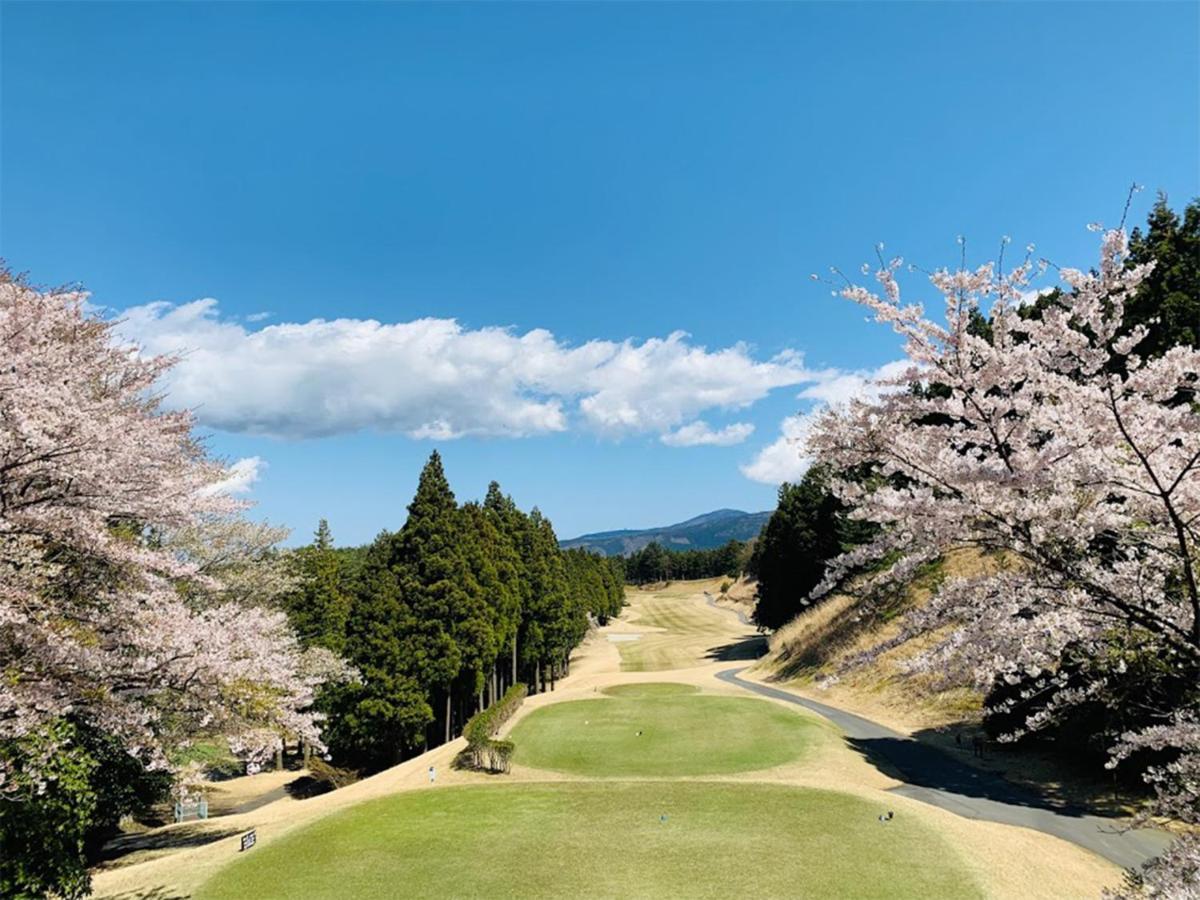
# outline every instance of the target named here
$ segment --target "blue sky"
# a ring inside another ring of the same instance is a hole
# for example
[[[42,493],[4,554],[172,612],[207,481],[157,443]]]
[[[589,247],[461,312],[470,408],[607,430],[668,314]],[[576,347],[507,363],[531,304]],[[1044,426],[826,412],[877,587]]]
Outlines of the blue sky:
[[[343,544],[401,525],[422,460],[437,446],[460,498],[479,497],[494,477],[524,506],[540,505],[561,534],[666,523],[719,507],[771,508],[777,479],[800,471],[781,435],[786,422],[901,354],[892,335],[807,276],[833,265],[855,270],[878,241],[927,267],[955,261],[960,232],[978,262],[1007,234],[1055,260],[1087,265],[1097,244],[1085,223],[1118,220],[1129,182],[1142,182],[1135,222],[1161,188],[1179,205],[1200,193],[1200,8],[1195,4],[525,4],[3,4],[0,110],[0,255],[41,284],[80,282],[148,348],[191,350],[171,390],[172,401],[195,407],[215,453],[236,462],[258,515],[292,526],[302,539],[324,515]]]

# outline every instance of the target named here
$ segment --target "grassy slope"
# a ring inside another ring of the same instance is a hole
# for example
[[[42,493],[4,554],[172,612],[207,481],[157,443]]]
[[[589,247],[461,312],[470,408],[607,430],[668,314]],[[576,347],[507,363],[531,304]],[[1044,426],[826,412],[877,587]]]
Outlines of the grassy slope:
[[[921,651],[930,638],[905,642],[864,667],[847,669],[843,665],[851,657],[897,634],[899,614],[906,608],[922,603],[944,577],[975,575],[988,564],[974,553],[959,553],[924,573],[890,602],[877,609],[852,596],[837,595],[792,620],[769,637],[768,654],[759,661],[755,669],[773,679],[795,683],[798,687],[814,686],[835,674],[836,685],[822,690],[829,702],[851,708],[905,731],[977,722],[983,698],[968,687],[947,688],[933,686],[931,680],[902,673],[901,664]]]
[[[381,799],[346,810],[233,863],[202,888],[197,899],[392,897],[734,897],[981,897],[955,853],[938,835],[913,820],[879,824],[875,806],[857,797],[830,792],[759,784],[620,782],[603,784],[572,783],[436,789]]]
[[[595,777],[667,777],[751,771],[773,767],[797,758],[810,742],[819,739],[819,727],[810,720],[771,703],[759,700],[701,695],[685,685],[653,684],[609,688],[611,697],[552,705],[535,711],[521,721],[511,735],[517,747],[516,762],[528,766]]]
[[[969,750],[972,736],[981,733],[983,695],[968,686],[947,688],[935,684],[931,678],[903,673],[900,664],[916,655],[935,638],[928,635],[905,642],[865,666],[846,669],[843,664],[852,656],[896,635],[900,612],[923,602],[944,578],[977,575],[996,564],[974,552],[961,550],[919,576],[897,597],[880,611],[852,596],[838,595],[797,617],[769,637],[767,654],[754,666],[757,672],[771,680],[784,682],[823,701],[857,713],[918,737],[971,765],[994,772],[1066,802],[1078,803],[1115,814],[1125,814],[1138,808],[1143,798],[1125,793],[1114,794],[1111,784],[1071,768],[1064,759],[1036,750],[1016,750],[1007,745],[996,745],[985,759],[975,758]],[[833,683],[824,682],[829,675],[837,676]]]

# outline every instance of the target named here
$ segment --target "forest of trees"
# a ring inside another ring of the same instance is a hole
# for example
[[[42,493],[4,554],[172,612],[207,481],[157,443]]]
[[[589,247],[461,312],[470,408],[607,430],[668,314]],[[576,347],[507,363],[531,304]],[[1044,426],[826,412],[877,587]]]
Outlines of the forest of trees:
[[[525,683],[536,694],[568,672],[570,655],[593,621],[603,622],[620,611],[625,593],[619,562],[580,550],[560,551],[552,525],[537,509],[525,514],[492,482],[483,503],[457,504],[437,453],[433,453],[423,470],[404,525],[396,532],[383,531],[367,548],[335,549],[328,525],[321,521],[313,543],[294,552],[301,585],[284,604],[303,645],[324,647],[344,657],[360,677],[324,688],[317,703],[326,716],[324,738],[336,764],[368,770],[386,766],[457,736],[472,714],[494,703],[512,684]]]
[[[642,585],[674,580],[693,580],[724,576],[736,577],[746,565],[749,556],[748,543],[732,540],[720,547],[711,549],[669,550],[654,541],[624,559],[614,558],[614,562],[621,564],[625,581],[632,584]]]

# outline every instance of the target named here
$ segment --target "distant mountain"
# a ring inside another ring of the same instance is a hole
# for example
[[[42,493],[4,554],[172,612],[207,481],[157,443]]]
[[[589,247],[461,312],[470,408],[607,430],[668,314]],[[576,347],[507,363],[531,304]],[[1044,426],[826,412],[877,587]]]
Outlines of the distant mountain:
[[[559,542],[563,549],[583,547],[607,555],[629,555],[656,541],[669,550],[709,549],[721,546],[731,540],[747,541],[757,536],[770,517],[772,512],[748,513],[740,510],[720,509],[672,525],[641,530],[620,530],[588,534]]]

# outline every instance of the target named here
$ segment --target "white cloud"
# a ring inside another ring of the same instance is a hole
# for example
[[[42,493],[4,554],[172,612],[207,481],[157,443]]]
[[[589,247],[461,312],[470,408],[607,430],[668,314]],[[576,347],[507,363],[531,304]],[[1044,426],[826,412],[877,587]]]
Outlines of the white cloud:
[[[761,450],[750,463],[741,466],[742,473],[750,479],[769,484],[798,481],[811,465],[812,459],[805,455],[804,443],[817,416],[825,407],[842,405],[853,399],[874,399],[888,389],[887,380],[897,377],[909,369],[911,363],[907,360],[897,360],[885,364],[874,370],[848,372],[831,368],[817,374],[817,381],[799,393],[799,398],[817,401],[817,405],[809,412],[790,416],[781,422],[781,436]]]
[[[669,435],[698,422],[704,411],[744,409],[777,388],[811,383],[820,376],[804,368],[801,356],[792,352],[757,361],[744,343],[713,351],[690,342],[683,331],[641,342],[592,340],[572,347],[541,328],[520,334],[502,327],[466,329],[453,319],[428,318],[398,323],[345,319],[273,324],[255,329],[221,316],[216,300],[207,299],[181,305],[158,303],[125,310],[120,332],[152,353],[177,353],[183,358],[166,379],[168,403],[195,410],[201,424],[221,430],[296,438],[323,436],[370,428],[441,440],[471,435],[516,437],[563,431],[578,423],[610,438],[639,433]],[[713,432],[731,443],[739,430]]]
[[[1018,301],[1018,305],[1023,306],[1029,305],[1034,303],[1042,296],[1052,294],[1057,288],[1053,286],[1047,286],[1039,288],[1032,288],[1025,291],[1021,292]]]
[[[226,477],[220,481],[202,489],[201,493],[208,495],[215,494],[239,494],[249,492],[253,484],[258,481],[262,471],[268,464],[258,456],[239,459],[228,467]]]
[[[886,381],[904,373],[912,364],[907,360],[897,360],[885,364],[874,370],[845,371],[839,370],[829,370],[819,373],[821,377],[813,385],[802,390],[798,397],[805,399],[810,399],[834,406],[846,403],[853,399],[875,399],[886,389],[886,384],[880,384],[881,379]]]
[[[718,446],[729,446],[741,443],[754,431],[754,425],[747,423],[735,423],[714,431],[704,420],[698,420],[661,436],[661,442],[667,445],[679,447],[705,445]]]
[[[804,455],[804,442],[815,418],[815,412],[786,417],[781,424],[781,436],[760,451],[751,463],[741,466],[742,473],[752,480],[772,485],[798,481],[811,465],[811,459]]]

